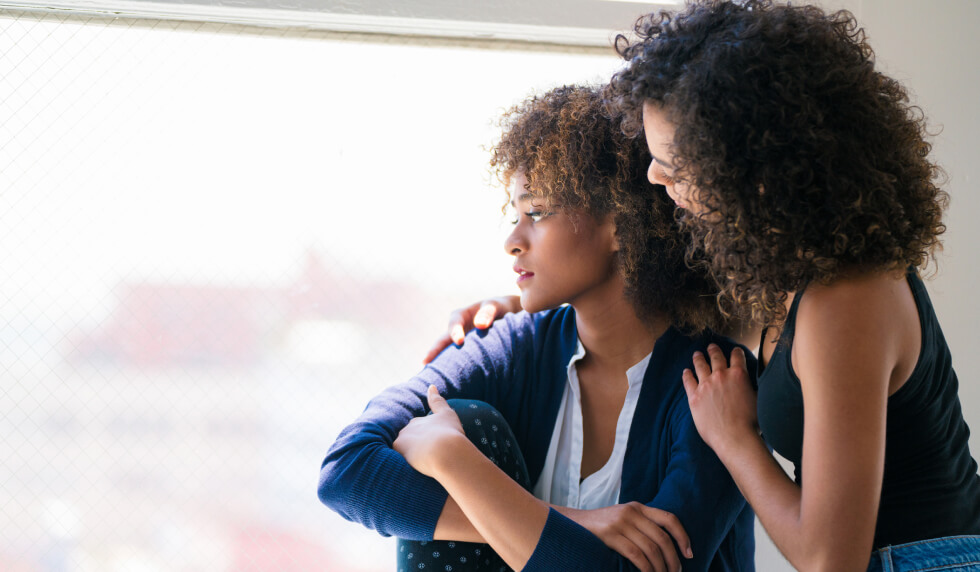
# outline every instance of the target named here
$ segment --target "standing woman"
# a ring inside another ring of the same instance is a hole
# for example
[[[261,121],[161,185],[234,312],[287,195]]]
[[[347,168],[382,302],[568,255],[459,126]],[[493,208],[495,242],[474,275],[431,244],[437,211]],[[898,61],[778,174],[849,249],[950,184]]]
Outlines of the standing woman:
[[[722,302],[747,307],[766,325],[760,348],[758,395],[752,390],[741,351],[733,350],[730,361],[717,346],[695,355],[694,368],[683,375],[697,429],[727,467],[780,551],[801,570],[980,569],[980,486],[976,463],[971,456],[949,351],[918,271],[932,259],[944,226],[940,217],[948,196],[935,185],[941,171],[929,159],[923,117],[900,84],[877,71],[872,50],[850,13],[826,14],[816,7],[780,5],[767,1],[693,3],[680,13],[645,16],[636,24],[637,40],[617,39],[619,51],[629,63],[613,80],[607,95],[635,118],[626,126],[644,130],[653,157],[649,180],[665,186],[723,286]],[[763,438],[795,465],[795,481],[788,478],[768,451]]]

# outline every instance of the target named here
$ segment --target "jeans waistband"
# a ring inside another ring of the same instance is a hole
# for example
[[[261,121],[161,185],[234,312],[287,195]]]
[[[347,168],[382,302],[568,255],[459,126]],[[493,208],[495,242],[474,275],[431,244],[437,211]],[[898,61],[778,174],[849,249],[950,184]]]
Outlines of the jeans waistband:
[[[885,547],[872,553],[868,572],[902,572],[944,570],[971,571],[980,571],[980,536],[973,535],[969,536],[951,536],[912,542],[904,544]]]

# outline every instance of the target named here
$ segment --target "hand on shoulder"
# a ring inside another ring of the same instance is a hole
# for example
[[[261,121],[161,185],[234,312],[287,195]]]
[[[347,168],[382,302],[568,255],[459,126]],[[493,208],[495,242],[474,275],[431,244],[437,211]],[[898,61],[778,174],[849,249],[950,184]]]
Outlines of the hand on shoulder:
[[[521,312],[522,308],[519,296],[502,296],[484,300],[456,310],[451,313],[447,329],[445,333],[437,339],[424,358],[423,363],[428,364],[446,348],[451,344],[462,345],[468,332],[475,328],[480,329],[487,329],[497,320],[509,313]]]

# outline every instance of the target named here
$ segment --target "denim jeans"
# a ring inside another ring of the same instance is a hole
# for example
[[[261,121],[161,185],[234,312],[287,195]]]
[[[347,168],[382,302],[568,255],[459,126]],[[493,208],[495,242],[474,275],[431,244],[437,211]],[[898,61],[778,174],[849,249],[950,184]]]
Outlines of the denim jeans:
[[[894,546],[889,546],[873,552],[868,572],[922,572],[938,570],[948,570],[980,572],[980,536],[950,536],[913,542]]]

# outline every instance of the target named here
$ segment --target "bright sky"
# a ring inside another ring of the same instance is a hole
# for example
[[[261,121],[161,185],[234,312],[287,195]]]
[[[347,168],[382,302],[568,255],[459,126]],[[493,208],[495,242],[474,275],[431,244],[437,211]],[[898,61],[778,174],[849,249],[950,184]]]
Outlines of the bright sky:
[[[0,263],[7,271],[0,285],[0,316],[40,311],[53,316],[97,315],[108,290],[121,280],[147,278],[197,282],[267,284],[289,282],[308,247],[319,247],[332,262],[364,277],[404,276],[440,289],[462,288],[487,294],[513,291],[513,278],[501,244],[506,224],[500,215],[501,191],[488,188],[485,145],[496,135],[491,120],[528,93],[563,83],[606,80],[620,63],[611,50],[609,57],[349,42],[193,30],[192,26],[163,23],[148,27],[26,19],[0,19],[0,89],[5,94],[0,105],[0,190]]]

